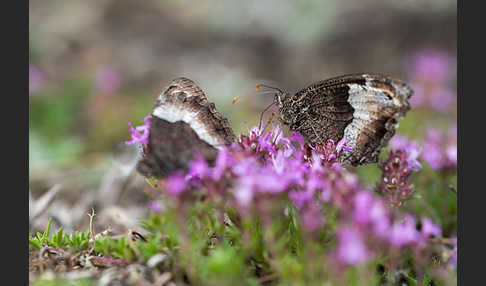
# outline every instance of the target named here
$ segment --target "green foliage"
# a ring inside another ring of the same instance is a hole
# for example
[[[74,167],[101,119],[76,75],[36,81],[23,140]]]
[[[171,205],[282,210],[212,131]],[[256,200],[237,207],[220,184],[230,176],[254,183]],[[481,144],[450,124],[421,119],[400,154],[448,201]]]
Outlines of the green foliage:
[[[49,219],[46,229],[43,233],[38,232],[35,237],[29,234],[29,244],[35,249],[40,250],[43,246],[47,246],[55,248],[68,248],[77,251],[87,249],[89,245],[90,233],[89,231],[85,232],[76,232],[70,235],[64,233],[62,227],[55,233],[51,235],[50,231],[51,227],[52,219]]]
[[[121,259],[127,261],[133,261],[135,258],[135,254],[133,250],[130,246],[126,237],[122,237],[118,239],[114,239],[106,237],[95,240],[94,247],[95,252],[106,255]]]
[[[199,273],[202,280],[208,285],[244,285],[243,282],[245,279],[244,259],[234,248],[226,244],[220,247],[218,247],[207,256],[202,257],[196,261],[197,273]]]
[[[37,232],[36,237],[31,237],[33,236],[29,235],[29,244],[35,248],[39,250],[41,247],[48,244],[48,239],[49,237],[52,220],[51,217],[48,221],[48,223],[46,229],[43,233]]]
[[[139,240],[136,241],[136,245],[139,250],[140,250],[142,258],[144,261],[148,261],[151,257],[159,253],[163,253],[163,252],[167,251],[167,247],[164,247],[164,244],[162,239],[162,235],[159,233],[155,234],[148,237],[146,242]]]
[[[90,233],[89,231],[83,232],[76,232],[70,236],[69,247],[73,248],[75,250],[80,250],[87,249],[89,245]]]

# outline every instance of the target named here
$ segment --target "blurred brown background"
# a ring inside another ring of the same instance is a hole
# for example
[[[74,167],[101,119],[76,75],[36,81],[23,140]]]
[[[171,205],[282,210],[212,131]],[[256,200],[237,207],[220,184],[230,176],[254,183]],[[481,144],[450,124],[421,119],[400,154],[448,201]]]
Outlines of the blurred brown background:
[[[229,120],[237,133],[246,129],[243,121],[247,120],[250,125],[257,123],[259,114],[272,100],[271,96],[255,96],[255,84],[266,82],[290,91],[296,91],[315,81],[342,74],[362,72],[377,72],[408,80],[412,79],[410,64],[415,54],[423,50],[432,50],[447,55],[455,61],[456,45],[456,1],[444,0],[405,1],[401,0],[375,1],[293,1],[289,0],[257,1],[151,1],[99,0],[95,1],[31,0],[29,4],[29,22],[30,94],[29,161],[32,229],[42,228],[48,216],[52,216],[68,230],[86,225],[86,212],[93,206],[108,213],[101,217],[108,218],[112,211],[114,221],[126,215],[127,225],[132,224],[146,212],[146,197],[143,192],[143,178],[133,172],[137,147],[125,146],[124,141],[129,139],[128,122],[139,125],[151,109],[157,94],[174,77],[183,76],[194,79]],[[455,121],[455,106],[451,112],[435,113],[438,125]],[[455,62],[447,68],[454,71],[448,87],[455,91]],[[418,129],[411,136],[420,136],[421,125],[414,129],[411,122],[404,130]],[[244,95],[235,105],[231,104],[232,97]],[[59,191],[50,189],[60,183]],[[57,194],[51,199],[46,194]]]

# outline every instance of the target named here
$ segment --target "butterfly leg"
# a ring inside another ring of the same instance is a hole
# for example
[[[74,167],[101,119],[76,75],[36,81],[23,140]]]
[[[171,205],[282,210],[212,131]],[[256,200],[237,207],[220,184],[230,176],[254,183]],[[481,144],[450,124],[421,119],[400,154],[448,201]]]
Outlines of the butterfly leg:
[[[319,141],[319,143],[323,144],[321,143],[323,143],[322,140],[318,134],[312,123],[310,125],[313,131],[316,136],[316,142]]]

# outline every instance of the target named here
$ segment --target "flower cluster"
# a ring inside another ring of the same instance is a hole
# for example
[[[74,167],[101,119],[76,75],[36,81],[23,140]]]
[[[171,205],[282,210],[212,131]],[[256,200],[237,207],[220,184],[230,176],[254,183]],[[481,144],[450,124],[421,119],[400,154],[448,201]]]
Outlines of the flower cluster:
[[[150,125],[151,115],[149,115],[144,118],[144,124],[140,126],[138,126],[134,128],[131,122],[128,123],[130,130],[132,140],[126,141],[125,142],[126,145],[133,145],[137,143],[141,143],[144,147],[149,143],[149,135]]]
[[[433,49],[420,50],[410,58],[408,64],[408,70],[414,91],[414,95],[411,99],[411,103],[413,107],[421,106],[431,108],[439,112],[449,112],[456,100],[456,94],[449,85],[454,76],[455,67],[455,63],[454,59],[444,52]]]
[[[424,153],[421,157],[434,169],[439,170],[448,169],[452,169],[457,167],[457,126],[455,125],[444,134],[436,129],[429,129],[425,140],[423,143],[424,149]]]
[[[248,135],[243,135],[230,147],[219,152],[214,165],[210,166],[202,157],[190,163],[188,173],[174,173],[165,182],[167,193],[173,197],[182,201],[188,201],[192,195],[201,195],[213,202],[225,202],[225,206],[233,207],[242,213],[256,213],[264,222],[285,213],[287,198],[297,210],[303,232],[313,233],[325,228],[331,211],[337,210],[337,214],[333,219],[337,220],[337,246],[333,254],[344,265],[352,265],[364,262],[386,249],[410,247],[421,248],[430,236],[441,236],[441,229],[426,218],[422,220],[422,229],[417,229],[416,218],[409,214],[400,213],[398,209],[389,207],[387,200],[373,195],[372,191],[360,188],[357,176],[349,171],[337,161],[342,150],[353,151],[346,144],[346,138],[336,143],[329,139],[325,144],[310,145],[304,142],[301,136],[295,133],[290,137],[285,137],[280,127],[268,130],[266,126],[260,127],[248,128]],[[417,160],[420,151],[413,148],[414,144],[402,140],[403,150],[395,155],[388,165],[394,170],[386,180],[395,181],[400,191],[408,190],[407,180],[410,172],[416,171],[421,167]],[[394,165],[397,157],[399,161],[398,167]]]
[[[345,226],[338,229],[338,246],[336,250],[336,256],[342,263],[352,265],[367,261],[371,257],[389,249],[402,249],[408,247],[417,250],[426,245],[429,238],[441,236],[441,229],[428,218],[422,219],[422,223],[421,230],[417,229],[417,222],[415,217],[410,214],[399,213],[396,209],[389,208],[383,199],[373,196],[371,191],[366,190],[362,190],[355,193],[352,199],[352,211],[344,215],[339,222]]]
[[[377,186],[377,190],[391,205],[398,206],[402,205],[406,200],[410,198],[414,191],[411,185],[410,180],[411,175],[416,172],[422,167],[418,159],[421,153],[421,149],[417,142],[409,140],[399,135],[396,135],[391,142],[392,150],[389,152],[387,160],[380,163],[379,166],[382,171],[382,176],[380,181]]]

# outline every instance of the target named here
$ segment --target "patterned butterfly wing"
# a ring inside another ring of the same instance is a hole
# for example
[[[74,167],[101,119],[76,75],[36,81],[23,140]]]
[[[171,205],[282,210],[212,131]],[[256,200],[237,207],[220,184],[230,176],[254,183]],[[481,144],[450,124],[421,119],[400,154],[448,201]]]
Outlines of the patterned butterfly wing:
[[[139,172],[146,176],[152,176],[162,178],[177,170],[187,170],[189,162],[199,155],[203,156],[212,165],[217,155],[218,149],[235,141],[235,136],[227,120],[215,109],[215,105],[209,102],[203,91],[192,81],[186,78],[177,78],[168,85],[159,96],[153,109],[150,127],[149,143],[144,151],[143,157],[138,164],[137,168]]]
[[[354,152],[343,151],[340,160],[355,165],[377,162],[380,151],[388,142],[394,134],[398,124],[398,119],[406,114],[410,107],[408,100],[412,95],[412,90],[402,81],[381,75],[371,74],[357,74],[337,77],[318,82],[298,92],[288,100],[287,108],[281,108],[281,112],[293,113],[290,125],[291,129],[299,132],[312,143],[322,143],[328,139],[332,139],[336,142],[344,137],[349,138],[347,145],[352,148]]]

